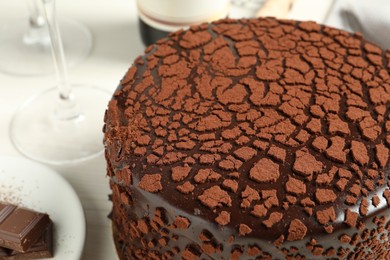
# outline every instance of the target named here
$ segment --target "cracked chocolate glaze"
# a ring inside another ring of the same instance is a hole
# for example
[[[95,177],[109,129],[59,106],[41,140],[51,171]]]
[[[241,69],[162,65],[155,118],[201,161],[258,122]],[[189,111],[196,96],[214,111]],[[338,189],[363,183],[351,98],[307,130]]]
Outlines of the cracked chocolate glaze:
[[[180,257],[184,259],[210,258],[221,259],[290,258],[294,259],[324,257],[344,258],[385,257],[389,246],[387,236],[390,193],[388,180],[389,134],[390,125],[388,104],[390,99],[389,53],[366,41],[360,36],[313,23],[262,18],[247,20],[222,20],[177,32],[147,48],[144,55],[137,58],[121,82],[110,103],[106,114],[104,131],[108,173],[112,190],[114,237],[120,257],[124,259],[140,258],[165,259]]]

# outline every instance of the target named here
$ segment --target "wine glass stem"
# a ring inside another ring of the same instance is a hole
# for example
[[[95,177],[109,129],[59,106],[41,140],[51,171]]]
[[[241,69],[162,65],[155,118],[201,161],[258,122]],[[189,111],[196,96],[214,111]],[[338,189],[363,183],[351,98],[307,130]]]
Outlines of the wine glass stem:
[[[26,0],[29,12],[29,19],[30,29],[39,28],[43,27],[45,24],[45,19],[39,4],[38,0]]]
[[[45,20],[44,14],[39,0],[26,0],[27,5],[29,13],[29,17],[28,30],[24,34],[22,40],[24,45],[29,46],[34,48],[30,51],[50,52],[50,41]]]
[[[73,96],[72,97],[71,87],[68,80],[68,70],[61,38],[60,31],[58,26],[57,19],[55,4],[55,0],[41,0],[43,4],[43,7],[49,31],[51,42],[52,51],[55,69],[57,75],[58,83],[57,82],[59,93],[59,106],[56,111],[57,115],[60,119],[72,119],[80,115],[76,108],[76,103]]]

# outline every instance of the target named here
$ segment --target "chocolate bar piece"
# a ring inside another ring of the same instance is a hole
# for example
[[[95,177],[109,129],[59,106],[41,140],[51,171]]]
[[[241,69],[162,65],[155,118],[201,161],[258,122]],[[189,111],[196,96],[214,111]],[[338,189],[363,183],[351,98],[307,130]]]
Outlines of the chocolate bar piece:
[[[11,249],[20,252],[25,252],[40,238],[51,223],[49,216],[47,214],[41,213],[24,208],[8,204],[0,203],[0,247]]]
[[[4,259],[5,257],[9,256],[9,252],[10,250],[5,248],[1,248],[0,246],[0,259]]]
[[[37,242],[32,245],[26,252],[20,252],[13,250],[4,248],[0,248],[0,260],[27,260],[32,259],[51,258],[54,256],[53,251],[53,224],[51,223],[46,230],[43,235],[39,238]]]

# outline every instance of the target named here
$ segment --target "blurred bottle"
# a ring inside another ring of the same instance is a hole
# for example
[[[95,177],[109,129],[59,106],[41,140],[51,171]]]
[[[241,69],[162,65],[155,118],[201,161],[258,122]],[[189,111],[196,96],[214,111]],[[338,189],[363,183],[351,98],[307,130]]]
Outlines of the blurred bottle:
[[[145,45],[149,45],[169,34],[171,32],[197,24],[204,22],[208,22],[227,17],[229,10],[230,0],[137,0],[138,13],[139,19],[139,27],[142,39]]]

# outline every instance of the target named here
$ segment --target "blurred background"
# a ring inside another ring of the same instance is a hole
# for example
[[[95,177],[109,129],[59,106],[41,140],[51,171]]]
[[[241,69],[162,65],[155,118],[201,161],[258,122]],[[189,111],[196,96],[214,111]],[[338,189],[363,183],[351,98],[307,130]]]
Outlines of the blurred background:
[[[109,1],[99,0],[95,1],[89,0],[78,1],[74,0],[56,0],[58,17],[77,21],[88,29],[92,36],[92,47],[84,63],[82,58],[73,62],[71,55],[68,59],[70,67],[77,64],[78,70],[71,73],[74,78],[84,74],[82,69],[94,64],[99,64],[103,66],[93,66],[97,70],[92,81],[103,82],[103,85],[117,85],[111,81],[106,81],[113,72],[113,78],[117,80],[138,54],[142,53],[145,44],[149,44],[165,33],[198,22],[207,21],[227,16],[234,18],[266,16],[274,16],[280,18],[314,21],[350,31],[360,31],[369,39],[386,49],[390,47],[390,37],[386,32],[390,25],[390,20],[387,15],[390,11],[390,1],[384,0],[235,0],[221,0],[211,1],[147,0],[113,0]],[[16,1],[0,1],[0,72],[4,70],[1,67],[1,61],[7,59],[11,62],[11,56],[2,56],[1,50],[6,30],[13,30],[16,22],[23,22],[27,25],[31,12],[27,6],[36,0],[20,0]]]

